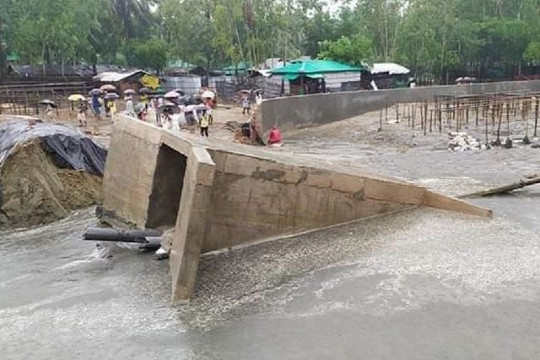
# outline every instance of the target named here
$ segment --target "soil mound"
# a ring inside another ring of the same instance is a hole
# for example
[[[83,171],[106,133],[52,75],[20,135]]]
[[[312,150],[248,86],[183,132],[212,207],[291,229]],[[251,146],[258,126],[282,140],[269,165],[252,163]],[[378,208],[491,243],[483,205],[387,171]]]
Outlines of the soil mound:
[[[88,137],[70,128],[53,124],[37,123],[15,120],[0,124],[0,226],[30,226],[57,220],[65,216],[73,210],[98,204],[102,201],[102,179],[107,151]]]

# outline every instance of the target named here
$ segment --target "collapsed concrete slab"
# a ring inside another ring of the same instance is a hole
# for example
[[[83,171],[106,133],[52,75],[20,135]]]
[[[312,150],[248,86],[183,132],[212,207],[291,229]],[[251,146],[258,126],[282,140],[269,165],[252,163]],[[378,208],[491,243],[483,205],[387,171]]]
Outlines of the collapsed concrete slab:
[[[173,302],[189,301],[195,282],[200,254],[273,237],[289,235],[419,206],[429,206],[479,216],[491,217],[491,211],[442,195],[434,193],[420,186],[357,169],[319,162],[302,157],[278,154],[259,148],[217,141],[207,141],[172,133],[127,117],[117,116],[111,141],[104,179],[104,202],[101,214],[103,220],[115,226],[146,228],[174,228],[170,261]]]

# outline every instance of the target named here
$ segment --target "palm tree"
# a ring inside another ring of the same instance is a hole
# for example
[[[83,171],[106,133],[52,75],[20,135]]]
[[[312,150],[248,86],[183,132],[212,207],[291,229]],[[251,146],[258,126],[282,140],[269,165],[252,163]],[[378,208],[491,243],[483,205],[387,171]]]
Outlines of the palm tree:
[[[118,20],[121,25],[122,31],[122,37],[126,40],[143,37],[151,25],[153,20],[152,13],[153,8],[159,4],[159,1],[155,0],[113,0],[109,2],[108,11],[110,15]]]

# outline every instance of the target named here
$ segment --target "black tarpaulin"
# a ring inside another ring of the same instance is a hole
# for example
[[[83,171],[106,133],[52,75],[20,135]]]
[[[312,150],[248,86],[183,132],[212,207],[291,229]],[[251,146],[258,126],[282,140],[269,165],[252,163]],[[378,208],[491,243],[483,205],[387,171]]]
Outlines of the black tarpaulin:
[[[30,126],[28,121],[20,120],[12,120],[0,124],[0,167],[18,144],[36,139],[40,139],[44,151],[50,155],[54,162],[58,167],[76,170],[83,170],[96,175],[103,175],[107,153],[106,149],[92,140],[91,138],[81,133],[74,129],[61,125],[46,123],[40,123]]]

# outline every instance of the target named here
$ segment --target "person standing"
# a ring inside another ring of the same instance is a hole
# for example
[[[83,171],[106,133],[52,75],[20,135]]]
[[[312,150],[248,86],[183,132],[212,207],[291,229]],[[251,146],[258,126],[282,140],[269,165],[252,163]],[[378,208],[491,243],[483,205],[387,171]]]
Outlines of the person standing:
[[[92,110],[96,118],[99,119],[100,117],[101,108],[100,99],[99,95],[92,95]]]
[[[148,95],[146,93],[142,93],[140,96],[140,102],[144,104],[146,112],[148,109],[148,101],[149,103]]]
[[[77,118],[81,127],[86,127],[87,125],[86,112],[87,114],[88,106],[86,100],[79,100],[78,107],[78,111]]]
[[[206,114],[208,118],[209,125],[212,125],[213,123],[213,115],[212,100],[209,98],[203,102],[207,107]]]
[[[251,108],[249,98],[248,96],[244,96],[242,102],[242,109],[243,107],[242,114],[245,115],[250,115],[251,111]]]
[[[130,95],[127,95],[125,98],[125,109],[126,113],[130,116],[134,116],[135,114],[133,99],[134,98]]]
[[[201,136],[205,137],[209,137],[209,131],[208,133],[209,125],[209,121],[208,116],[207,114],[203,114],[200,118],[199,124],[200,128],[200,132]]]
[[[116,114],[116,105],[114,100],[113,99],[109,99],[108,101],[107,99],[106,106],[107,116],[112,117]]]
[[[138,119],[144,122],[146,122],[147,118],[146,108],[147,107],[143,106],[136,110],[136,114]]]

